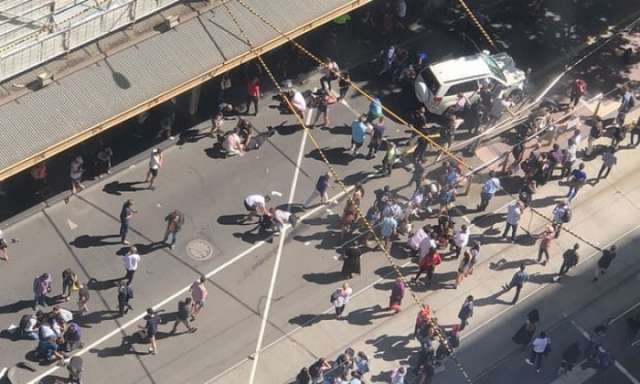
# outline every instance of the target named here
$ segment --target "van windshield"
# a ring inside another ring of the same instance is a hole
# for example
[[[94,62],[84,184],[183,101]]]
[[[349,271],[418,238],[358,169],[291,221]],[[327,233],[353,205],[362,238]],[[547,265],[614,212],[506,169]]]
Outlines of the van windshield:
[[[506,82],[506,79],[500,66],[496,63],[494,59],[489,56],[484,56],[484,60],[487,65],[492,73],[495,77],[503,82]]]
[[[440,84],[434,75],[430,68],[426,68],[421,74],[425,84],[430,91],[432,95],[436,95],[439,88],[440,88]]]

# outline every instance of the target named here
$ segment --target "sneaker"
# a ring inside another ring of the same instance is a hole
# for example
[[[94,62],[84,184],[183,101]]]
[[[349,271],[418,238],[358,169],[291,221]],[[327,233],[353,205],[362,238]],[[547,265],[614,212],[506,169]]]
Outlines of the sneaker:
[[[528,358],[526,358],[525,361],[526,363],[532,366],[535,364]]]
[[[559,281],[560,277],[561,276],[555,276],[551,279],[555,282]]]
[[[541,372],[541,369],[537,369],[536,372],[539,373]]]
[[[126,245],[130,245],[130,242],[126,240],[123,240],[122,243]]]

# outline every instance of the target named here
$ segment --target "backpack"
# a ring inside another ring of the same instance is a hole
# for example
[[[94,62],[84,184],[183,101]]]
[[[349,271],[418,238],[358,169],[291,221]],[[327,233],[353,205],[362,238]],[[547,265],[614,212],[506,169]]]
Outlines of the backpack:
[[[330,303],[332,303],[332,305],[334,301],[336,301],[339,295],[339,293],[337,290],[333,292],[330,297]]]
[[[564,213],[562,217],[562,222],[564,223],[568,223],[571,221],[572,217],[572,212],[570,208],[566,208]]]
[[[25,330],[29,322],[32,317],[32,315],[28,314],[26,314],[22,316],[19,323],[19,329],[21,330]]]

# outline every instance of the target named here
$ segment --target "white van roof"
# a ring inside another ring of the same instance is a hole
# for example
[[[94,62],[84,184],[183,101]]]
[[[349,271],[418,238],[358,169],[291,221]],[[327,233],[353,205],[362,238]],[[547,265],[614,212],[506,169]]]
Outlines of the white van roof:
[[[429,66],[432,72],[441,84],[468,79],[488,77],[492,75],[491,70],[486,61],[486,56],[481,54],[464,57],[443,61]]]

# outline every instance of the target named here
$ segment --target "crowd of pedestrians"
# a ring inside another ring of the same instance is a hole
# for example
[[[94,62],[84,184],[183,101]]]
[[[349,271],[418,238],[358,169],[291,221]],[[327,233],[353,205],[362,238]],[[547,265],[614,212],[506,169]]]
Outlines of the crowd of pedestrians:
[[[462,96],[447,114],[446,123],[438,126],[427,123],[425,108],[421,106],[411,114],[411,124],[418,132],[407,139],[411,149],[400,154],[400,145],[385,137],[385,118],[380,100],[373,99],[367,109],[350,124],[350,140],[344,148],[353,158],[360,157],[362,148],[368,146],[367,159],[381,158],[380,175],[388,177],[398,165],[408,165],[412,172],[410,183],[416,186],[409,199],[403,199],[386,187],[375,192],[375,201],[369,209],[360,206],[365,190],[359,185],[349,194],[340,223],[344,238],[363,237],[344,250],[342,274],[348,280],[361,273],[360,257],[373,237],[362,224],[366,218],[375,229],[385,253],[400,245],[415,261],[415,274],[411,280],[395,278],[385,308],[394,313],[400,313],[406,290],[433,286],[440,266],[449,254],[457,266],[453,288],[457,288],[472,275],[481,258],[482,239],[473,237],[469,223],[456,223],[455,201],[459,190],[469,182],[459,161],[443,161],[436,178],[428,177],[425,170],[429,143],[421,136],[439,134],[439,146],[450,149],[457,132],[465,127],[472,133],[496,122],[512,105],[511,100],[493,95],[485,85],[477,89],[482,98],[476,105]],[[606,128],[597,122],[590,130],[587,149],[582,153],[580,124],[570,130],[570,137],[564,147],[557,142],[545,153],[540,142],[531,147],[529,153],[520,144],[513,147],[512,160],[503,177],[521,174],[515,200],[508,205],[501,237],[513,243],[519,243],[518,233],[524,213],[531,209],[538,187],[556,179],[568,188],[565,199],[555,206],[549,224],[538,234],[531,234],[538,240],[536,261],[543,266],[551,260],[554,243],[572,217],[572,205],[587,182],[605,180],[617,163],[616,153],[625,138],[625,116],[636,103],[630,91],[625,88],[614,124]],[[33,313],[20,320],[20,336],[38,342],[35,350],[39,359],[49,361],[66,359],[66,353],[82,347],[79,321],[90,312],[89,283],[83,283],[75,272],[68,268],[62,271],[61,295],[51,297],[54,282],[51,273],[42,273],[33,280]],[[475,296],[467,294],[458,311],[458,324],[443,331],[434,327],[428,307],[418,313],[413,335],[420,345],[413,368],[420,384],[430,383],[435,371],[460,343],[459,334],[466,329],[474,314]],[[334,360],[320,359],[297,374],[297,383],[363,384],[371,370],[366,353],[348,348]],[[119,236],[121,243],[128,246],[123,256],[124,277],[117,279],[117,314],[124,317],[132,307],[134,277],[141,262],[140,252],[128,239],[131,223],[139,213],[134,207],[134,199],[127,199],[121,208]],[[331,58],[327,58],[320,82],[321,89],[309,97],[317,113],[314,126],[321,117],[323,126],[329,126],[331,105],[344,98],[348,90],[348,74]],[[224,116],[239,114],[234,106],[223,102],[212,120],[212,132],[227,155],[241,155],[261,142],[250,122],[240,117],[233,131],[221,133]],[[257,218],[259,229],[277,235],[287,226],[295,226],[298,218],[293,212],[270,206],[270,195],[252,193],[243,199],[247,221]],[[536,335],[540,314],[532,309],[523,325],[512,338],[515,343],[529,349],[530,355],[525,361],[540,372],[544,358],[550,352],[551,340],[544,330]],[[205,305],[207,277],[203,276],[190,285],[189,295],[178,302],[171,334],[175,334],[181,325],[191,334],[198,329],[192,325]],[[491,170],[483,181],[476,208],[478,212],[486,211],[497,194],[504,193],[503,181],[497,172]],[[163,317],[155,308],[148,308],[140,329],[149,343],[148,353],[158,354],[157,337]],[[164,218],[166,228],[162,242],[173,250],[185,221],[185,214],[175,208]],[[333,175],[329,172],[319,175],[311,195],[300,205],[307,210],[318,198],[320,204],[328,204]],[[350,316],[345,311],[354,291],[348,283],[343,283],[330,294],[330,302],[339,321]],[[602,151],[602,164],[596,178],[589,179],[584,161],[591,160],[598,141],[606,131],[611,132],[612,142]],[[515,291],[511,304],[516,304],[522,289],[530,278],[526,265],[522,264],[498,294]],[[161,148],[151,150],[145,182],[152,191],[165,161]],[[245,114],[257,115],[262,94],[259,78],[252,78],[247,85]],[[534,132],[559,131],[561,125],[544,109],[531,118]],[[70,164],[71,191],[75,194],[82,190],[83,158],[77,156]],[[594,282],[602,278],[617,255],[613,244],[598,259]],[[579,243],[562,254],[563,261],[556,282],[578,263]],[[389,72],[398,73],[396,49],[386,52],[379,75]],[[586,91],[586,81],[578,79],[571,85],[571,108],[575,108]],[[105,145],[97,155],[102,173],[110,174],[113,151]],[[293,88],[287,96],[298,113],[307,111],[307,97]],[[409,369],[401,366],[390,373],[389,383],[403,384]],[[576,361],[575,348],[563,354],[563,366],[569,371]],[[78,310],[74,313],[59,306],[76,294]],[[8,260],[7,244],[0,231],[0,259]],[[631,130],[631,146],[640,134],[640,119]],[[392,18],[402,24],[402,4],[400,0]],[[51,313],[43,311],[53,303]]]

